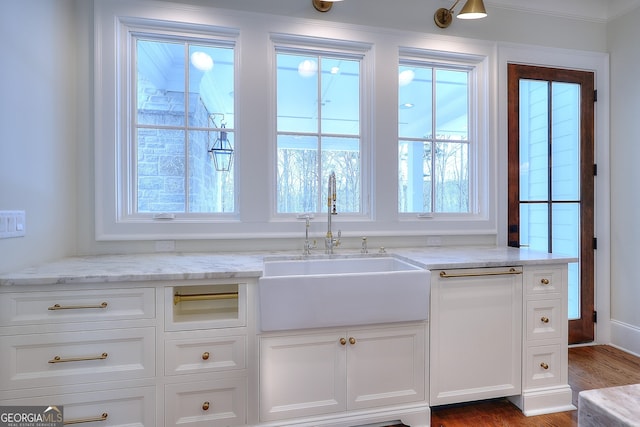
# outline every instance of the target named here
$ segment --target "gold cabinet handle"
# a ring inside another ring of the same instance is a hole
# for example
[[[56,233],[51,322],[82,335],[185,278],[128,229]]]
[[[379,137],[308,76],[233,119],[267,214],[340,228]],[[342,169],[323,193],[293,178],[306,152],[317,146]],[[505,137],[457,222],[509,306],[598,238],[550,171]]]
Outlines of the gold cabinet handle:
[[[544,285],[549,285],[550,283],[549,279],[545,278],[544,278],[540,280],[541,284]]]
[[[210,353],[208,352],[204,352],[202,355],[202,359],[204,360],[208,360],[210,356]]]
[[[173,298],[174,306],[181,302],[194,301],[224,300],[229,299],[238,299],[238,292],[229,292],[227,293],[217,293],[195,294],[182,295],[180,294],[175,294]]]
[[[101,416],[86,418],[81,418],[69,420],[64,420],[63,425],[79,424],[84,423],[97,422],[102,421],[106,421],[108,417],[108,413],[104,412],[106,413],[101,414]]]
[[[349,343],[352,345],[354,345],[356,343],[356,339],[354,337],[350,337],[349,339]]]
[[[514,268],[510,268],[509,270],[505,271],[483,271],[468,273],[463,272],[459,273],[454,273],[450,274],[445,271],[440,271],[439,276],[442,278],[449,278],[472,277],[492,276],[501,275],[509,275],[516,274],[514,275],[522,274],[522,271]]]
[[[108,304],[107,302],[102,302],[102,303],[95,305],[72,305],[66,306],[58,304],[54,304],[53,306],[48,307],[48,310],[52,310],[53,311],[58,310],[62,310],[85,309],[103,309],[107,308]]]
[[[339,343],[340,341],[340,344],[344,346],[345,344],[346,346],[346,342],[347,342],[345,338],[340,338]]]
[[[108,355],[106,352],[96,356],[73,357],[67,358],[63,358],[59,356],[56,356],[52,359],[47,362],[49,363],[57,363],[72,362],[83,361],[98,360],[102,360],[107,359]]]
[[[547,363],[543,362],[541,362],[540,365],[540,367],[546,370],[549,369],[549,365]]]
[[[540,318],[541,322],[546,324],[549,323],[550,319],[548,317],[544,316]]]
[[[202,410],[207,411],[210,407],[210,402],[206,401],[202,404]]]

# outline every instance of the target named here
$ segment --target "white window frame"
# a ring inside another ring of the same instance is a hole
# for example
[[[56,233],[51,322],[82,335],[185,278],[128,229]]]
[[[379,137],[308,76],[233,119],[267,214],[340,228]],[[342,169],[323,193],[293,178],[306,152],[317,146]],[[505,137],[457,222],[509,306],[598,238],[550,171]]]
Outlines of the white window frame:
[[[418,66],[467,71],[469,75],[468,100],[469,104],[468,131],[469,155],[469,213],[433,212],[427,213],[405,212],[398,212],[399,220],[404,221],[428,221],[445,223],[478,222],[484,222],[490,218],[490,207],[493,191],[488,191],[490,179],[489,159],[493,151],[489,145],[487,123],[489,119],[488,112],[488,65],[486,56],[480,55],[438,51],[425,49],[401,47],[399,51],[399,64],[412,64]],[[402,138],[398,134],[398,141]]]
[[[244,250],[290,248],[304,237],[304,221],[294,215],[279,216],[275,214],[276,145],[275,108],[275,44],[281,42],[287,46],[323,50],[360,50],[365,53],[362,74],[361,137],[363,142],[362,161],[362,202],[365,209],[361,215],[339,215],[334,218],[334,228],[342,230],[343,239],[379,236],[389,243],[384,246],[424,244],[426,237],[437,235],[447,236],[447,244],[457,241],[450,236],[460,236],[460,242],[475,244],[494,241],[497,233],[497,180],[500,173],[497,161],[497,117],[495,44],[478,41],[319,20],[282,17],[183,4],[129,0],[97,1],[94,6],[94,81],[95,191],[94,212],[96,241],[193,240],[185,244],[185,250],[211,249],[208,242],[203,247],[194,241],[210,239],[216,248]],[[127,173],[117,148],[124,131],[120,125],[129,113],[120,107],[128,94],[120,90],[121,80],[130,70],[117,68],[117,56],[126,40],[126,25],[148,28],[162,24],[175,34],[226,37],[235,42],[236,68],[235,121],[236,217],[207,221],[186,217],[167,221],[146,219],[126,222],[117,220],[120,208],[118,174]],[[399,56],[435,61],[471,64],[477,72],[478,95],[475,121],[479,148],[476,164],[478,212],[474,215],[421,218],[399,215],[397,197],[397,89]],[[321,215],[313,218],[310,231],[312,237],[325,235],[326,218]]]
[[[372,211],[371,202],[371,159],[373,151],[371,132],[371,85],[373,70],[373,63],[371,55],[372,44],[362,42],[280,33],[270,33],[270,39],[272,46],[273,80],[272,102],[274,114],[277,114],[276,55],[280,53],[303,55],[336,56],[360,61],[360,173],[360,192],[361,196],[360,205],[360,212],[341,212],[341,219],[352,221],[370,220]],[[271,205],[271,217],[275,220],[285,220],[295,218],[322,216],[327,214],[320,211],[316,212],[277,213],[277,130],[276,125],[277,119],[274,115],[273,143],[271,145],[270,173],[272,186]]]
[[[135,113],[136,69],[133,51],[135,38],[144,35],[166,39],[218,45],[234,48],[234,64],[238,63],[237,41],[239,34],[238,29],[193,22],[167,20],[150,17],[132,17],[125,13],[129,8],[113,4],[113,8],[101,1],[96,9],[96,27],[95,100],[95,119],[96,147],[95,151],[96,187],[96,222],[95,227],[97,240],[129,240],[166,238],[168,234],[177,238],[184,238],[202,233],[197,226],[204,223],[216,224],[239,221],[238,191],[236,183],[235,196],[235,213],[169,213],[165,215],[134,212],[136,185],[133,181],[136,158],[134,143],[137,128],[133,124],[133,117]],[[236,64],[234,81],[238,81]],[[238,145],[237,131],[234,139]],[[149,16],[148,11],[139,15]],[[135,2],[131,8],[137,9]]]

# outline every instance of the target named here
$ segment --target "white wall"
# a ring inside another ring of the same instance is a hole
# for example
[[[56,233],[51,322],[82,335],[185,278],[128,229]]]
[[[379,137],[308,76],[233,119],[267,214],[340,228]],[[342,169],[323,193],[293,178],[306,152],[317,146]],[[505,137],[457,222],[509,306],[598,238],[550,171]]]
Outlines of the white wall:
[[[611,228],[611,343],[640,355],[640,283],[638,265],[640,258],[640,193],[637,186],[640,181],[640,138],[638,134],[638,119],[640,115],[640,81],[637,76],[640,65],[640,48],[637,43],[640,38],[640,28],[637,23],[640,18],[640,8],[635,10],[611,22],[608,26],[608,46],[611,56]]]
[[[26,237],[0,240],[0,273],[75,253],[77,231],[75,218],[76,192],[76,135],[75,42],[73,1],[69,0],[3,0],[0,15],[0,53],[2,73],[0,80],[0,210],[26,210]]]

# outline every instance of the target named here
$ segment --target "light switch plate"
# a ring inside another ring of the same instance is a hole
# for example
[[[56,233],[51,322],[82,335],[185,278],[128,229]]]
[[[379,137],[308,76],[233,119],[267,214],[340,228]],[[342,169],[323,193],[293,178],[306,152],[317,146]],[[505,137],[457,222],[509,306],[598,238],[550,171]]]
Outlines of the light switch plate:
[[[13,211],[0,211],[0,239],[6,238],[21,237],[26,236],[26,212],[22,210],[17,210]]]

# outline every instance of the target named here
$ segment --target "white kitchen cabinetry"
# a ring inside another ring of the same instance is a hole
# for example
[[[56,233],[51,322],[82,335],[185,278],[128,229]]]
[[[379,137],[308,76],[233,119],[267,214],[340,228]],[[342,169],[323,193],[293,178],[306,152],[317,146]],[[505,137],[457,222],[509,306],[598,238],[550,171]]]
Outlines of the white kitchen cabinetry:
[[[155,393],[154,380],[156,369],[155,346],[155,289],[150,287],[127,289],[100,288],[99,284],[93,289],[70,287],[56,287],[54,291],[44,287],[31,287],[23,292],[0,292],[0,361],[0,405],[64,405],[65,422],[103,422],[107,425],[155,425]]]
[[[360,327],[351,329],[328,329],[287,334],[265,334],[260,339],[260,418],[262,422],[279,421],[277,425],[312,422],[310,417],[326,415],[325,420],[333,417],[337,419],[359,413],[361,424],[372,421],[367,418],[366,411],[371,410],[374,417],[384,409],[404,404],[423,402],[423,419],[428,423],[428,408],[426,408],[425,364],[426,322],[399,326]]]
[[[459,269],[432,271],[430,321],[430,402],[432,406],[519,394],[521,390],[522,332],[522,267],[502,267],[501,268]]]
[[[568,325],[567,264],[546,266],[529,266],[525,269],[523,278],[525,291],[524,300],[525,311],[524,315],[523,366],[523,389],[521,395],[511,397],[512,401],[519,406],[525,415],[534,415],[575,409],[572,403],[572,392],[568,382]]]
[[[165,287],[165,320],[164,347],[164,413],[165,425],[179,425],[215,427],[220,426],[241,426],[247,424],[248,373],[247,364],[247,284],[217,281],[202,283],[187,282]]]
[[[574,409],[571,389],[568,383],[567,264],[548,265],[432,271],[430,322],[430,402],[432,406],[499,397],[508,397],[528,416]]]

